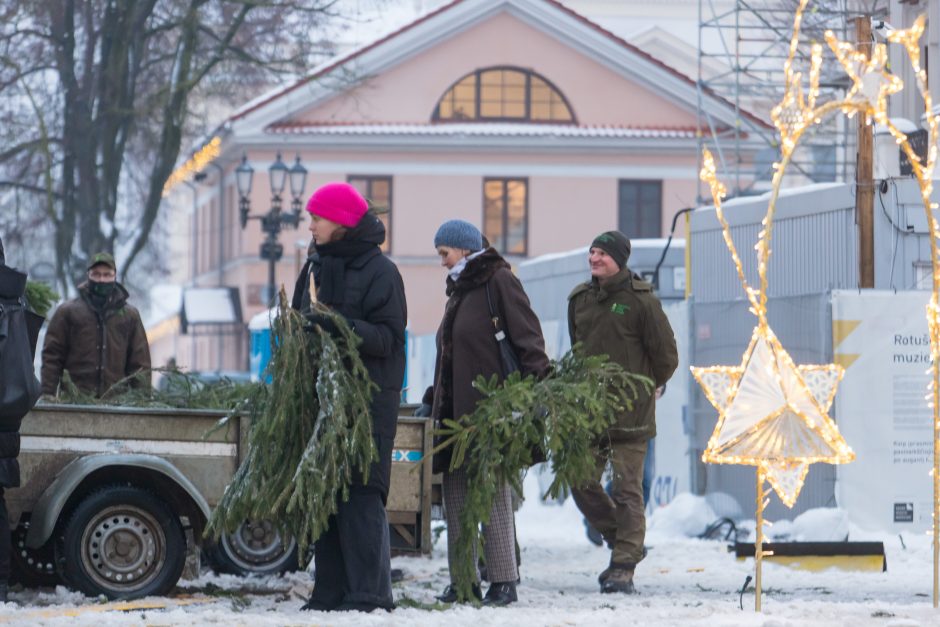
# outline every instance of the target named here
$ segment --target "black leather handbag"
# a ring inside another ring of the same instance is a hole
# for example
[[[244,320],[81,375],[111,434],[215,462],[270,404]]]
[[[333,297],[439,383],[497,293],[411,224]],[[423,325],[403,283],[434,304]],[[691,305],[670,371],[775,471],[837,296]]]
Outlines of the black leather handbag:
[[[503,327],[501,318],[498,312],[498,308],[494,305],[488,281],[485,286],[487,300],[490,316],[495,332],[495,336],[500,354],[503,377],[507,377],[514,372],[521,371],[520,362],[513,348],[509,337]],[[535,445],[530,451],[533,465],[548,461],[541,447]]]

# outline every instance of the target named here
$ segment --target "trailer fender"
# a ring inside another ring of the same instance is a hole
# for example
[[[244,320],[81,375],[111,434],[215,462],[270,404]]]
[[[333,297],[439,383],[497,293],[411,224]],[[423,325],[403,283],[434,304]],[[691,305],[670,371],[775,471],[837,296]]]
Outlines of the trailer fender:
[[[211,511],[207,501],[189,479],[178,469],[164,458],[145,454],[117,454],[103,453],[77,458],[63,468],[37,501],[31,515],[26,544],[29,548],[37,549],[45,544],[52,535],[60,516],[71,498],[88,478],[106,469],[118,470],[122,468],[129,470],[138,470],[168,482],[177,490],[181,490],[202,517],[203,521],[191,521],[191,524],[199,524],[208,519]],[[104,485],[122,481],[119,474],[115,479],[103,480]]]

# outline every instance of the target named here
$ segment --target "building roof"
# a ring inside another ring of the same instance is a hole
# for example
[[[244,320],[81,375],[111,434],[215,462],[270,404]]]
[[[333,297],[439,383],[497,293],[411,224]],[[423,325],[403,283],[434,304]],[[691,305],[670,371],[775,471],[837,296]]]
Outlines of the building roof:
[[[461,12],[476,16],[487,10],[510,9],[517,15],[521,12],[529,14],[553,12],[556,19],[559,13],[578,25],[594,33],[623,54],[629,55],[631,61],[648,67],[649,72],[644,72],[644,77],[656,83],[660,89],[668,89],[665,83],[680,87],[686,95],[685,99],[698,88],[695,80],[555,0],[454,0],[373,42],[355,49],[314,69],[309,75],[287,86],[277,88],[262,95],[245,104],[228,119],[228,124],[249,118],[298,90],[354,62],[363,62],[367,57],[374,63],[380,58],[382,63],[388,63],[389,57],[402,58],[398,55],[378,54],[408,40],[407,45],[412,46],[424,40],[432,41],[441,36],[442,27],[418,33],[423,25],[449,19],[470,19]],[[713,107],[723,110],[726,120],[720,120],[724,126],[730,122],[736,111],[732,103],[707,88],[702,90]],[[749,123],[769,128],[769,123],[749,112],[740,109],[740,115]],[[290,114],[290,105],[278,107],[278,118],[283,119]],[[612,61],[608,50],[600,53],[608,63]],[[273,119],[265,121],[277,126],[277,121]]]
[[[687,139],[694,139],[697,135],[696,127],[667,127],[661,128],[614,126],[580,126],[565,124],[499,123],[456,123],[434,124],[394,123],[372,124],[346,123],[321,123],[290,122],[272,124],[265,130],[275,134],[323,135],[401,135],[442,136],[476,136],[577,137]]]

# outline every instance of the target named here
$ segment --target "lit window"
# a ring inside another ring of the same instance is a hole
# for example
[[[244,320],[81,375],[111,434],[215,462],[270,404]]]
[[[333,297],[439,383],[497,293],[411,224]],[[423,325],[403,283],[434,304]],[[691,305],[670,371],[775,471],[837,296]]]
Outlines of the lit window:
[[[494,248],[502,254],[527,255],[527,213],[528,209],[527,188],[527,179],[505,178],[486,178],[484,182],[484,234]]]
[[[475,71],[461,79],[446,92],[437,105],[433,117],[434,121],[516,121],[570,123],[575,122],[571,109],[563,95],[546,79],[530,71],[513,68],[489,68]]]

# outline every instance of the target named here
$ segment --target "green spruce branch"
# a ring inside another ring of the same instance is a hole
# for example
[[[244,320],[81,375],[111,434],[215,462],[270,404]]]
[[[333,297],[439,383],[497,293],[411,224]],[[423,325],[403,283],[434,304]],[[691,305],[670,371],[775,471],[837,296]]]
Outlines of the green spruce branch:
[[[45,283],[34,281],[27,281],[26,285],[25,296],[27,306],[34,312],[45,318],[54,303],[59,300],[59,294],[52,288]]]
[[[306,319],[290,308],[282,289],[278,314],[272,325],[272,356],[268,369],[273,381],[270,386],[259,386],[240,408],[250,414],[249,451],[213,513],[206,531],[207,536],[217,537],[224,531],[231,531],[247,519],[275,521],[282,532],[296,537],[302,551],[325,531],[330,516],[336,513],[340,498],[346,499],[353,480],[367,480],[369,466],[378,457],[372,436],[370,404],[376,387],[369,377],[358,351],[361,341],[343,317],[323,307],[318,307],[317,312],[330,317],[339,330],[335,337],[316,326],[312,331],[305,329]]]
[[[473,385],[484,395],[473,413],[458,420],[446,420],[437,433],[445,438],[434,450],[453,446],[451,470],[462,467],[467,475],[467,495],[460,518],[457,547],[456,572],[452,573],[461,601],[477,602],[471,588],[476,578],[476,561],[473,554],[484,555],[480,525],[488,523],[494,498],[503,484],[508,483],[521,492],[521,472],[531,465],[533,448],[542,450],[556,475],[547,495],[555,497],[594,478],[597,443],[622,412],[633,408],[634,401],[653,392],[653,382],[646,377],[629,373],[603,356],[586,356],[576,347],[553,365],[552,374],[541,380],[514,373],[501,382],[494,376],[488,380],[479,376]]]

